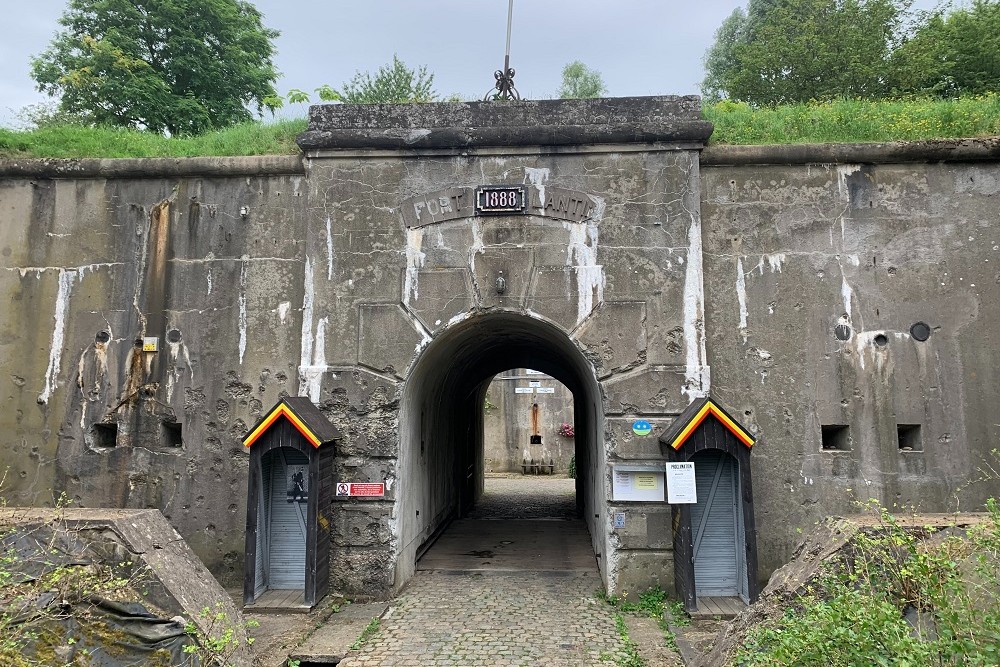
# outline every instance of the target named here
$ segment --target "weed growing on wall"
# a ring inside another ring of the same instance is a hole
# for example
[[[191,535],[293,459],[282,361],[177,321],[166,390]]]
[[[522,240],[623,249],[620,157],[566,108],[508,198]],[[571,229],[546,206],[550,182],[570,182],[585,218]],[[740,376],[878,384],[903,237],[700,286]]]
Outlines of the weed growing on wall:
[[[993,498],[987,502],[985,520],[967,529],[906,529],[886,510],[876,506],[877,526],[860,532],[843,552],[779,619],[753,628],[736,662],[745,666],[818,664],[845,665],[1000,665],[1000,504]]]

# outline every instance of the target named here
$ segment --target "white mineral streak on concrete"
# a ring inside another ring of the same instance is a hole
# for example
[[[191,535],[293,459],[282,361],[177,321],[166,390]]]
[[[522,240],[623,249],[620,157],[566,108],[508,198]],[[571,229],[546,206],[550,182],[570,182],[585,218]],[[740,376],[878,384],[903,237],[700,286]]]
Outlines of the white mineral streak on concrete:
[[[860,259],[859,255],[855,254],[851,254],[846,256],[850,264],[856,267],[860,266]]]
[[[842,164],[837,166],[836,168],[838,176],[838,192],[843,196],[845,195],[849,197],[849,189],[847,186],[847,178],[861,170],[861,165]]]
[[[785,260],[786,256],[784,253],[775,253],[773,254],[765,255],[769,267],[772,273],[776,272],[780,273],[782,270],[782,265]]]
[[[602,265],[598,264],[597,252],[599,244],[599,232],[597,223],[603,215],[605,204],[604,199],[596,198],[597,203],[592,216],[588,221],[579,223],[563,222],[563,226],[569,233],[570,237],[567,252],[566,265],[574,268],[576,274],[577,292],[577,325],[581,324],[590,314],[594,308],[604,302],[605,276]]]
[[[316,331],[316,337],[309,379],[308,396],[313,403],[318,403],[320,398],[322,379],[323,373],[327,370],[327,366],[325,358],[325,329],[328,321],[328,317],[323,317],[318,321]]]
[[[50,344],[49,363],[46,371],[44,388],[37,400],[39,404],[46,404],[57,385],[65,333],[66,317],[73,285],[78,274],[78,270],[60,270],[58,281],[58,288],[54,313],[54,326]]]
[[[743,267],[742,258],[737,258],[737,265],[736,289],[739,305],[740,317],[738,329],[745,344],[747,341],[747,320],[748,316],[745,275]]]
[[[43,267],[4,267],[4,270],[13,271],[17,271],[19,275],[22,279],[30,273],[34,275],[36,279],[40,279],[42,274],[48,271],[55,271],[61,273],[65,271],[77,271],[81,280],[87,271],[94,272],[102,268],[108,268],[125,265],[120,262],[107,262],[105,263],[93,263],[76,267],[59,267],[55,266]]]
[[[403,303],[410,306],[411,294],[414,301],[419,299],[418,286],[419,269],[423,267],[426,255],[421,249],[422,248],[424,228],[409,228],[405,231],[407,236],[406,259],[407,264],[405,273],[403,295]]]
[[[328,281],[332,280],[334,265],[334,249],[332,235],[332,227],[331,218],[328,216],[326,220],[326,235],[327,257],[327,277]]]
[[[482,225],[479,219],[473,218],[471,221],[472,242],[469,248],[469,264],[472,277],[475,282],[475,256],[484,252],[484,244],[482,234]]]
[[[707,395],[710,389],[710,381],[709,370],[706,365],[706,345],[704,331],[704,293],[701,228],[700,220],[692,213],[688,236],[689,241],[684,289],[683,327],[686,355],[686,380],[681,389],[682,394],[688,396],[690,401]]]
[[[525,183],[530,183],[536,190],[538,194],[538,199],[541,203],[542,214],[544,215],[545,208],[545,182],[550,178],[550,170],[547,168],[535,168],[525,167]]]
[[[314,299],[314,272],[312,260],[307,257],[304,272],[304,289],[302,315],[302,325],[298,396],[309,396],[315,403],[318,399],[323,375],[327,370],[325,359],[325,334],[326,318],[322,319],[318,325],[315,340],[313,333]]]
[[[172,399],[173,391],[177,382],[181,380],[181,372],[177,365],[178,356],[183,355],[184,363],[189,375],[189,381],[193,386],[194,378],[193,369],[188,349],[182,340],[176,343],[167,341],[169,347],[172,366],[167,381],[167,402],[170,403]]]
[[[239,362],[242,366],[247,344],[247,302],[246,291],[247,269],[247,262],[243,261],[241,265],[239,292],[238,302],[239,304]]]
[[[847,324],[850,325],[852,320],[852,309],[853,291],[845,276],[842,272],[842,279],[841,294],[843,302],[844,310],[847,320]]]
[[[280,302],[277,308],[277,313],[281,324],[285,324],[290,311],[291,303],[288,301]]]

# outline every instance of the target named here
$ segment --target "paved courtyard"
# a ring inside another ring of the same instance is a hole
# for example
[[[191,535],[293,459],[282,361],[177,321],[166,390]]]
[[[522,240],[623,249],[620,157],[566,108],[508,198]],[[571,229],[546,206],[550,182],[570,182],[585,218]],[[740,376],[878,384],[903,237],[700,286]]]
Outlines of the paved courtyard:
[[[575,519],[574,480],[541,476],[506,478],[493,477],[486,479],[486,495],[467,519],[456,522],[418,564],[418,571],[382,620],[380,629],[365,645],[341,662],[344,667],[378,666],[558,666],[613,665],[626,654],[610,607],[596,597],[602,585],[584,523]]]
[[[615,664],[624,648],[616,630],[611,608],[594,597],[601,581],[596,573],[573,572],[568,577],[534,573],[472,574],[454,574],[432,571],[419,571],[403,593],[394,601],[377,634],[357,652],[353,652],[340,664],[344,667],[375,665],[388,667],[463,666],[529,667],[538,665],[572,667]]]

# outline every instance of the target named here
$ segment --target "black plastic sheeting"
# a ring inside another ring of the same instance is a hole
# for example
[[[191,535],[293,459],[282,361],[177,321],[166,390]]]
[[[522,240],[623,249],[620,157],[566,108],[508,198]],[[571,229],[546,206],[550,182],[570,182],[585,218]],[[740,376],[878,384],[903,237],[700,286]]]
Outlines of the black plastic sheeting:
[[[30,626],[32,639],[24,646],[23,656],[38,664],[85,664],[93,667],[184,666],[198,667],[202,664],[198,654],[184,653],[184,647],[195,643],[181,622],[156,616],[140,603],[120,603],[96,596],[76,601],[62,600],[56,591],[43,591],[31,600],[7,600],[3,611],[15,626]],[[0,536],[0,553],[8,559],[11,585],[26,584],[59,568],[92,565],[96,559],[89,554],[88,544],[76,534],[44,524],[32,524]]]

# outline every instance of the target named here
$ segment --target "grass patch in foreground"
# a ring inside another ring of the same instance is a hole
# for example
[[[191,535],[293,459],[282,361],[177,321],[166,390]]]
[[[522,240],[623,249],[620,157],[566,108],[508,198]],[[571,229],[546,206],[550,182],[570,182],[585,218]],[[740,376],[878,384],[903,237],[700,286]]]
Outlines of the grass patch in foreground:
[[[727,101],[704,105],[703,115],[716,126],[710,144],[761,145],[803,143],[853,143],[976,137],[1000,135],[1000,95],[991,93],[986,95],[957,99],[885,100],[879,101],[841,100],[826,102],[813,102],[755,109],[746,104]]]
[[[307,121],[303,118],[270,123],[250,122],[193,137],[166,137],[150,132],[106,127],[56,126],[27,131],[0,129],[0,158],[129,158],[266,155],[273,154],[297,154],[299,150],[294,141],[296,136],[306,129]]]

